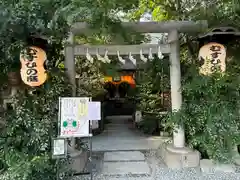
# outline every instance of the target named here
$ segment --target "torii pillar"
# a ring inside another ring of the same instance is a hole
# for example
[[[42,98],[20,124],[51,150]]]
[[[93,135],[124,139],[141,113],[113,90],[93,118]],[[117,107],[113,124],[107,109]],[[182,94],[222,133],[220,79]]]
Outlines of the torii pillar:
[[[171,98],[172,112],[176,112],[180,110],[182,105],[182,101],[181,82],[181,78],[180,59],[180,50],[179,35],[177,31],[178,30],[174,30],[169,32],[168,37],[168,42],[170,45],[170,52],[171,50],[170,57],[170,73],[171,93]],[[179,148],[183,148],[185,145],[185,135],[184,130],[182,125],[176,125],[179,127],[176,127],[174,132],[173,133],[173,141],[174,147]]]
[[[190,167],[198,167],[200,160],[200,152],[196,151],[185,146],[185,136],[183,124],[179,123],[181,124],[176,124],[173,133],[173,143],[162,146],[160,150],[160,155],[168,167],[178,169]],[[173,30],[168,33],[168,42],[170,45],[170,72],[171,94],[171,99],[172,111],[173,113],[177,112],[181,109],[182,103],[181,77],[180,58],[180,50],[179,33],[177,30]]]

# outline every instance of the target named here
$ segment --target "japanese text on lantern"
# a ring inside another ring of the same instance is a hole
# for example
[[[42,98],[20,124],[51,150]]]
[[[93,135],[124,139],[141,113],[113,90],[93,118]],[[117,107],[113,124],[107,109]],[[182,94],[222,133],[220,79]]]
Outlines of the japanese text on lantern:
[[[221,62],[220,61],[219,56],[221,53],[221,46],[216,45],[212,45],[210,48],[211,52],[212,50],[211,56],[212,60],[211,58],[211,65],[212,63],[211,70],[213,72],[217,71],[218,67],[218,66]]]
[[[217,71],[219,71],[224,72],[226,68],[225,59],[226,61],[226,51],[225,47],[221,44],[217,43],[208,43],[200,48],[199,55],[199,60],[204,62],[200,68],[200,73],[205,74],[211,74]]]
[[[20,53],[20,59],[22,67],[21,68],[21,77],[24,83],[30,86],[39,86],[45,82],[47,78],[47,73],[46,75],[44,67],[44,63],[46,60],[46,54],[44,50],[40,48],[36,47],[30,47]]]

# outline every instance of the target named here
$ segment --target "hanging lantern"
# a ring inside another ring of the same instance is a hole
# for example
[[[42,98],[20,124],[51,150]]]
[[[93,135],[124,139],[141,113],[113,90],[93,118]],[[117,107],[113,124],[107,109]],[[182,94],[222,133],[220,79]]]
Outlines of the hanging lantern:
[[[200,48],[199,53],[200,69],[200,73],[207,75],[212,73],[218,69],[218,71],[220,71],[224,72],[226,69],[226,50],[225,46],[227,46],[229,42],[239,39],[240,35],[240,34],[239,30],[233,27],[227,26],[228,27],[222,26],[224,27],[218,27],[214,28],[210,31],[209,32],[199,36],[198,39]]]
[[[44,64],[47,58],[45,51],[38,47],[32,46],[28,48],[21,52],[20,56],[21,66],[21,77],[23,82],[28,85],[32,87],[40,86],[41,85],[46,81],[47,77],[46,71],[44,67]]]
[[[201,47],[199,51],[199,60],[200,60],[202,65],[200,68],[200,73],[206,75],[211,74],[217,71],[218,70],[224,72],[226,69],[226,50],[224,46],[222,44],[211,42]]]

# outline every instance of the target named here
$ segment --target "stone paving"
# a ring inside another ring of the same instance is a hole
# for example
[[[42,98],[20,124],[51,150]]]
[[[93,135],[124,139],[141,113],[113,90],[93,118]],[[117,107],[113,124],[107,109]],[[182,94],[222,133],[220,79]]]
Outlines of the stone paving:
[[[103,166],[102,174],[107,175],[112,175],[116,176],[129,174],[134,175],[150,175],[150,168],[148,164],[145,159],[145,157],[143,153],[139,151],[118,151],[116,152],[108,152],[104,153]]]
[[[154,136],[147,136],[142,134],[137,131],[131,130],[128,126],[127,121],[131,116],[125,116],[121,117],[112,117],[112,123],[106,125],[105,131],[99,135],[93,137],[93,151],[105,151],[132,150],[143,150],[156,149],[167,139],[162,137]]]
[[[166,139],[155,137],[145,136],[129,129],[123,122],[127,119],[113,118],[113,123],[109,124],[105,132],[93,138],[93,147],[94,153],[93,160],[94,168],[93,166],[94,175],[93,180],[240,180],[240,173],[223,173],[219,172],[211,173],[204,173],[200,171],[200,168],[175,170],[167,168],[161,159],[156,156],[156,150]],[[74,178],[74,180],[90,180],[90,175],[80,176]]]

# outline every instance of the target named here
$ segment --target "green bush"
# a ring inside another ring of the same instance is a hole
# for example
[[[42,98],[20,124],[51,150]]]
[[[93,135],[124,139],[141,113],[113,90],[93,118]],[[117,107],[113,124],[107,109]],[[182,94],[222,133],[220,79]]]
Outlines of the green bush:
[[[143,115],[143,119],[142,121],[138,123],[138,126],[140,130],[147,134],[152,134],[150,135],[158,133],[159,136],[159,119],[155,117],[157,116],[155,116],[145,115],[144,117]]]
[[[235,73],[239,66],[234,66],[237,68],[233,68],[226,74],[216,73],[211,76],[201,76],[196,70],[189,72],[183,83],[182,93],[184,102],[181,111],[175,114],[172,114],[168,120],[168,125],[175,123],[179,123],[183,122],[185,129],[188,144],[199,150],[203,153],[203,156],[222,162],[228,162],[232,161],[233,155],[232,153],[233,147],[240,143],[240,123],[239,112],[240,86],[239,75]]]
[[[6,112],[5,116],[7,124],[0,136],[0,162],[2,163],[3,169],[0,179],[5,180],[54,180],[56,177],[56,167],[63,168],[67,167],[68,159],[57,162],[51,158],[51,142],[52,138],[57,136],[58,124],[57,126],[58,108],[58,98],[61,96],[69,96],[71,91],[71,86],[70,88],[63,73],[58,74],[52,74],[47,83],[48,86],[36,88],[33,93],[31,88],[27,89],[27,93],[21,93],[13,99],[13,104],[15,108]],[[67,169],[62,171],[68,173]]]

